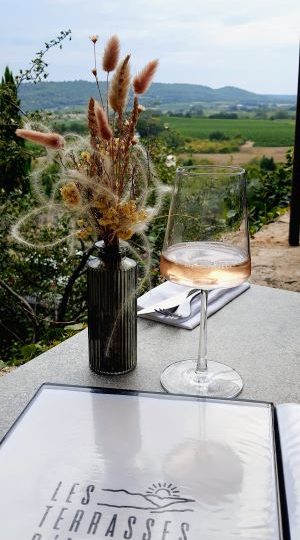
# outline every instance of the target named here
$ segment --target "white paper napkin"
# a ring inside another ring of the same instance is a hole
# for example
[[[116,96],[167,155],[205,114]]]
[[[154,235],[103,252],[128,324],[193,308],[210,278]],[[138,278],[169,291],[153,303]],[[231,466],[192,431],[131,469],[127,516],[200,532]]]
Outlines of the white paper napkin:
[[[145,294],[138,298],[137,304],[139,309],[146,308],[154,304],[162,301],[174,295],[181,293],[190,288],[167,281],[166,282],[145,293]],[[199,296],[192,301],[191,315],[187,318],[174,319],[155,312],[143,315],[140,315],[140,317],[167,324],[191,330],[200,324],[200,313],[201,301]],[[239,286],[232,288],[211,290],[208,294],[208,317],[213,314],[242,293],[249,289],[251,283],[245,282]]]

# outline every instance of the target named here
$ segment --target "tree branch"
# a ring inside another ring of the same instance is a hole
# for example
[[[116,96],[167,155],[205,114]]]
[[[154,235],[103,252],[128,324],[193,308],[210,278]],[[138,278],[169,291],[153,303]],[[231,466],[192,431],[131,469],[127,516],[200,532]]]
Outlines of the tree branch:
[[[19,341],[24,344],[24,340],[14,332],[5,324],[4,324],[2,320],[0,320],[0,325],[4,328],[11,334]]]
[[[64,321],[71,293],[74,285],[76,281],[80,276],[84,268],[89,257],[94,249],[94,245],[90,248],[85,252],[84,252],[80,262],[71,275],[69,279],[65,288],[63,296],[60,303],[57,315],[57,320],[61,322]]]
[[[60,50],[62,47],[62,42],[67,36],[71,41],[71,29],[67,30],[62,30],[59,35],[48,43],[45,43],[45,48],[35,54],[37,55],[31,60],[30,66],[24,71],[20,70],[18,75],[15,78],[16,85],[18,90],[20,85],[24,80],[28,81],[39,82],[45,79],[47,79],[48,75],[46,71],[48,64],[44,61],[44,57],[49,50],[59,44]]]
[[[0,280],[0,286],[4,289],[17,300],[20,306],[27,317],[31,322],[33,327],[33,340],[35,343],[38,328],[38,324],[37,319],[33,310],[30,305],[22,296],[17,293],[6,283],[2,280]]]
[[[27,117],[27,113],[15,102],[9,97],[7,93],[3,95],[5,95],[6,102],[7,101],[26,117]],[[17,125],[16,125],[17,127],[19,126]]]

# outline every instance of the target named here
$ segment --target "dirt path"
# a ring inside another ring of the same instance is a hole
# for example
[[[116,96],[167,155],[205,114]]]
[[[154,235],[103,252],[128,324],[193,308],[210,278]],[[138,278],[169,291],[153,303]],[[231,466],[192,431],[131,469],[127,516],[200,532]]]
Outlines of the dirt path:
[[[228,154],[196,153],[190,154],[184,153],[180,157],[187,160],[190,157],[198,161],[203,160],[208,160],[214,164],[233,165],[235,166],[244,165],[250,161],[256,159],[260,159],[264,156],[270,158],[272,156],[275,162],[285,162],[286,153],[289,147],[254,147],[252,141],[246,141],[246,143],[241,147],[239,152],[235,152]]]
[[[289,219],[288,213],[279,218],[276,222],[270,224],[262,228],[251,241],[251,247],[252,269],[251,281],[256,284],[300,292],[300,246],[296,247],[290,247],[288,243]]]

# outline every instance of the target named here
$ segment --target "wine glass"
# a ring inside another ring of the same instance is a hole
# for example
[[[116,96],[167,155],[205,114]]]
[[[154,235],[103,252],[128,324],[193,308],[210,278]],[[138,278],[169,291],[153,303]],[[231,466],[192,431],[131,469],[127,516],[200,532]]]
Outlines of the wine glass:
[[[231,398],[239,394],[243,386],[242,378],[234,369],[216,361],[207,360],[207,305],[208,291],[219,288],[231,288],[239,285],[249,278],[251,270],[247,213],[245,171],[239,167],[201,165],[190,167],[181,167],[177,169],[167,226],[160,264],[161,275],[173,282],[201,289],[201,305],[200,338],[197,360],[189,359],[181,360],[168,366],[161,375],[161,384],[169,393],[176,393]]]

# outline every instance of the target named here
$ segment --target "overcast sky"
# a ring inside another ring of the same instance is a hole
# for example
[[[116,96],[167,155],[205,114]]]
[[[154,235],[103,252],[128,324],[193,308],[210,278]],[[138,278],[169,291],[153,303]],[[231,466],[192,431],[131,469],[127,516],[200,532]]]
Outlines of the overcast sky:
[[[99,58],[106,39],[113,34],[118,34],[121,40],[123,53],[132,53],[132,71],[138,70],[151,58],[160,58],[160,65],[155,81],[160,82],[180,82],[201,84],[217,88],[230,85],[261,93],[296,94],[299,51],[300,0],[38,0],[0,0],[0,73],[8,64],[15,72],[27,66],[36,51],[40,50],[43,43],[53,38],[63,29],[71,28],[73,39],[65,43],[62,50],[51,51],[48,56],[50,80],[73,80],[78,79],[93,80],[90,70],[93,66],[91,42],[87,39],[90,34],[99,34]]]

